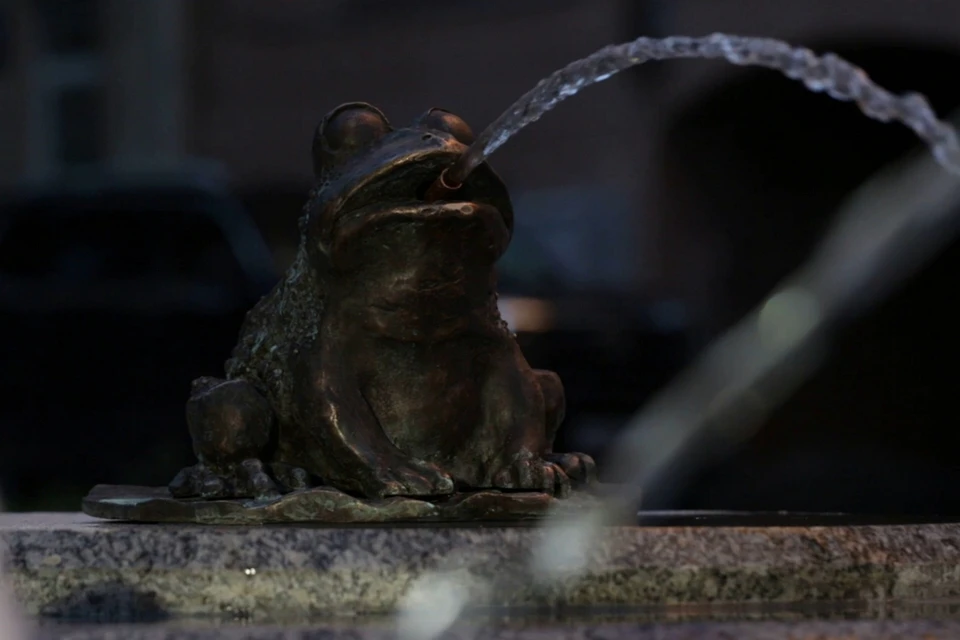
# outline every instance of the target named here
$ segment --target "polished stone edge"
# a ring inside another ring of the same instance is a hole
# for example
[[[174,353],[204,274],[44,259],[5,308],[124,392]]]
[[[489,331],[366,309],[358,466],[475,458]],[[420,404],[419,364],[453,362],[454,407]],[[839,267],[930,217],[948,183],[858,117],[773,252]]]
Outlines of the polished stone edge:
[[[494,490],[455,494],[447,498],[428,500],[400,497],[381,499],[362,499],[328,487],[319,487],[293,492],[271,500],[229,500],[177,499],[171,496],[167,488],[114,485],[97,485],[83,500],[82,509],[85,514],[102,519],[152,523],[183,523],[217,525],[254,525],[296,523],[317,523],[349,525],[426,522],[502,522],[538,520],[560,502],[547,494],[531,492],[506,493]]]
[[[922,638],[926,640],[954,640],[960,637],[960,621],[915,620],[911,621],[843,621],[761,622],[653,624],[567,624],[499,625],[485,626],[460,624],[449,629],[442,637],[446,640],[538,640],[550,638],[563,638],[567,640],[608,640],[629,639],[646,640],[770,640],[786,638],[797,640],[899,640],[907,638]],[[306,640],[312,638],[347,638],[377,640],[396,639],[397,631],[389,624],[371,625],[359,620],[351,623],[302,626],[232,625],[210,626],[172,622],[149,625],[78,625],[44,626],[33,636],[39,640],[50,640],[67,637],[73,640],[94,640],[121,638],[128,640],[170,640],[188,638],[195,640],[230,640],[242,638],[252,640]]]
[[[140,620],[154,616],[238,616],[257,621],[280,616],[306,619],[336,613],[382,613],[392,611],[418,578],[434,570],[457,572],[471,591],[483,580],[496,578],[500,587],[491,594],[477,588],[477,603],[514,608],[528,606],[588,607],[734,603],[800,603],[943,598],[960,597],[960,524],[840,527],[609,527],[594,537],[583,574],[537,592],[528,579],[516,573],[545,536],[539,528],[463,525],[333,527],[296,525],[220,526],[107,523],[75,514],[0,514],[0,553],[6,554],[11,588],[29,613],[60,617],[91,616],[106,620]]]

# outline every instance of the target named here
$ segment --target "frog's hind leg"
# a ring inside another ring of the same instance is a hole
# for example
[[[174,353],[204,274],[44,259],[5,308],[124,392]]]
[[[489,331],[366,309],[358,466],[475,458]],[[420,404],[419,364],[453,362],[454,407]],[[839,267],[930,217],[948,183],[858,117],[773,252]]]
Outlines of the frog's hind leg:
[[[221,464],[259,457],[269,442],[274,423],[273,411],[265,397],[249,382],[243,379],[226,380],[205,377],[194,381],[186,408],[186,417],[195,452],[200,460],[216,464]]]
[[[275,497],[284,489],[304,488],[308,482],[306,472],[285,469],[278,479],[276,473],[271,474],[264,462],[275,433],[276,417],[268,401],[249,381],[241,379],[226,380],[205,377],[194,381],[186,408],[186,417],[198,463],[181,471],[170,484],[170,493],[176,497],[189,497],[196,496],[226,498],[254,497],[259,498]]]
[[[574,483],[586,483],[595,479],[596,471],[595,463],[590,455],[579,453],[554,453],[553,449],[556,436],[560,426],[564,420],[566,408],[564,390],[561,379],[555,372],[546,370],[533,370],[544,400],[547,453],[542,457],[546,460],[559,466]]]

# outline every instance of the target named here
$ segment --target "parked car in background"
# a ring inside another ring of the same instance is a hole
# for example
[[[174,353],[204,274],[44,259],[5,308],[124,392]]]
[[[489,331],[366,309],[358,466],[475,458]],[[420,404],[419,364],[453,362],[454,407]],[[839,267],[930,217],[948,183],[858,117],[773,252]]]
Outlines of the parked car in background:
[[[0,487],[9,507],[73,508],[92,482],[162,484],[192,456],[182,410],[192,378],[221,373],[245,313],[278,279],[272,256],[252,219],[223,186],[196,175],[152,175],[120,176],[103,174],[68,183],[10,193],[0,205],[0,379]]]

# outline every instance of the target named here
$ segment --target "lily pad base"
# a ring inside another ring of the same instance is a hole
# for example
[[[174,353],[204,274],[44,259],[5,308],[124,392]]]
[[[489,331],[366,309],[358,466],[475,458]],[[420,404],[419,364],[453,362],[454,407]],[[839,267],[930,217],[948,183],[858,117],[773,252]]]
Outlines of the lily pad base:
[[[272,500],[212,499],[178,499],[171,496],[167,488],[114,485],[97,485],[83,500],[82,509],[85,514],[102,519],[155,523],[178,523],[252,525],[286,523],[314,523],[352,525],[361,524],[449,522],[509,522],[539,520],[554,506],[561,503],[582,504],[582,496],[560,501],[547,494],[532,492],[513,493],[488,490],[458,494],[429,500],[401,497],[371,500],[359,498],[329,487],[321,487],[293,492]]]

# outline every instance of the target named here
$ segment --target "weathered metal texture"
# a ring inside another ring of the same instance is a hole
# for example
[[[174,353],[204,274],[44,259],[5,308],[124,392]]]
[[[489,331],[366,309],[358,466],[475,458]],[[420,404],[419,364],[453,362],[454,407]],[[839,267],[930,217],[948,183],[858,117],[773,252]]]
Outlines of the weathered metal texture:
[[[286,493],[322,486],[333,491],[297,495],[289,509],[302,509],[308,494],[320,520],[384,509],[383,519],[393,519],[397,510],[432,518],[438,510],[468,520],[482,515],[470,505],[500,503],[510,508],[537,499],[512,497],[488,490],[535,492],[561,498],[594,476],[594,462],[585,454],[554,454],[553,440],[564,415],[564,390],[556,373],[532,369],[498,311],[494,265],[509,245],[514,217],[506,186],[487,165],[480,165],[447,200],[427,202],[425,191],[474,139],[468,124],[441,108],[428,110],[410,127],[394,129],[380,110],[363,103],[348,103],[332,111],[319,124],[312,147],[317,184],[301,218],[301,245],[295,261],[277,287],[249,312],[223,379],[207,377],[195,380],[185,414],[199,463],[181,471],[169,486],[171,496],[180,499],[274,499]],[[395,496],[418,497],[416,503],[382,501]],[[339,504],[331,512],[319,506],[324,499]],[[484,490],[484,497],[450,496]]]

